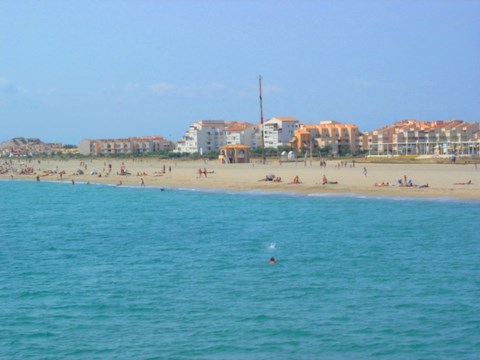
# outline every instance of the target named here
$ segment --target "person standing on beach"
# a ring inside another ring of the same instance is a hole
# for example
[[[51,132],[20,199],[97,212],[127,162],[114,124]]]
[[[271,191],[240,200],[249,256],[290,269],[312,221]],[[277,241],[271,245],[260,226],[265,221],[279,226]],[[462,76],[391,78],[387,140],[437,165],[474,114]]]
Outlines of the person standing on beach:
[[[363,173],[366,178],[367,176],[367,169],[365,166],[363,169]]]

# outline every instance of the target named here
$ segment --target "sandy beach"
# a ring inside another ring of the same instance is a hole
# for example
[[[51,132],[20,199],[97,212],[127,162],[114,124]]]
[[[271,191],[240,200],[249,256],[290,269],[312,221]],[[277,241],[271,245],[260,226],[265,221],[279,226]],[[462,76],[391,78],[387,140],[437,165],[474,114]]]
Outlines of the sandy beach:
[[[415,163],[403,164],[350,162],[344,163],[335,160],[327,161],[325,167],[321,167],[318,161],[310,162],[280,162],[269,161],[265,164],[254,162],[246,164],[222,164],[217,160],[201,161],[146,159],[111,159],[105,158],[89,160],[58,160],[53,158],[38,160],[15,159],[9,164],[10,160],[1,162],[2,172],[0,179],[27,179],[45,181],[65,181],[77,184],[86,183],[101,183],[142,186],[142,179],[145,186],[151,186],[168,188],[213,189],[239,191],[253,191],[290,192],[308,194],[354,194],[371,196],[475,199],[480,201],[480,171],[475,164],[431,164]],[[397,180],[405,180],[413,182],[413,186],[401,186]],[[279,181],[265,181],[266,176],[271,174]],[[20,174],[21,169],[29,169],[28,174]],[[300,183],[293,183],[296,176]],[[122,169],[129,174],[121,175]]]

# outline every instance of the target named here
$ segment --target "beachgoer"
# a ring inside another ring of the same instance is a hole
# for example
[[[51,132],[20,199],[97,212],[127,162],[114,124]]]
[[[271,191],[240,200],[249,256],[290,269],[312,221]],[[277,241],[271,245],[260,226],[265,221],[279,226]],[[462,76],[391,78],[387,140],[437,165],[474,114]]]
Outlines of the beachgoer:
[[[300,183],[299,178],[297,175],[293,178],[293,184],[299,184]]]
[[[277,260],[273,257],[271,257],[269,261],[269,264],[276,264],[277,262]]]
[[[455,185],[468,185],[472,184],[472,181],[470,180],[467,182],[459,182],[453,184]]]
[[[365,166],[363,169],[363,173],[366,178],[367,176],[367,169]]]
[[[273,181],[275,179],[275,175],[273,174],[268,174],[265,176],[266,177],[257,181]]]
[[[324,185],[328,183],[328,181],[325,175],[323,175],[322,184]]]
[[[141,186],[145,186],[144,181],[143,177],[142,179],[141,177]]]

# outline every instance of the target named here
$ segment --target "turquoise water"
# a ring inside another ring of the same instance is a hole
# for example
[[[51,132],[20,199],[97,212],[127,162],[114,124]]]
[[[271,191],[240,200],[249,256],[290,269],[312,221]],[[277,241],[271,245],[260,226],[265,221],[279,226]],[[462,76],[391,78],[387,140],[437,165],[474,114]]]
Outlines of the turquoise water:
[[[167,189],[129,188],[95,185],[0,181],[0,359],[164,359],[357,359],[368,358],[411,359],[475,359],[480,355],[480,239],[478,229],[480,203],[448,200],[422,200],[222,193]],[[279,259],[276,265],[267,264],[271,255]]]

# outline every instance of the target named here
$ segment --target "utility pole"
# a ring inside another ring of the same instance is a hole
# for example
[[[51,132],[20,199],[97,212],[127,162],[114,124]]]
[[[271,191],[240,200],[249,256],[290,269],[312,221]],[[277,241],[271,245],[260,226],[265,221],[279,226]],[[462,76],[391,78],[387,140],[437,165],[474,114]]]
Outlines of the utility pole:
[[[263,117],[262,88],[262,77],[260,74],[259,79],[259,93],[260,109],[260,113],[261,133],[261,137],[262,157],[262,161],[264,165],[265,163],[265,153],[264,134],[264,122]]]

